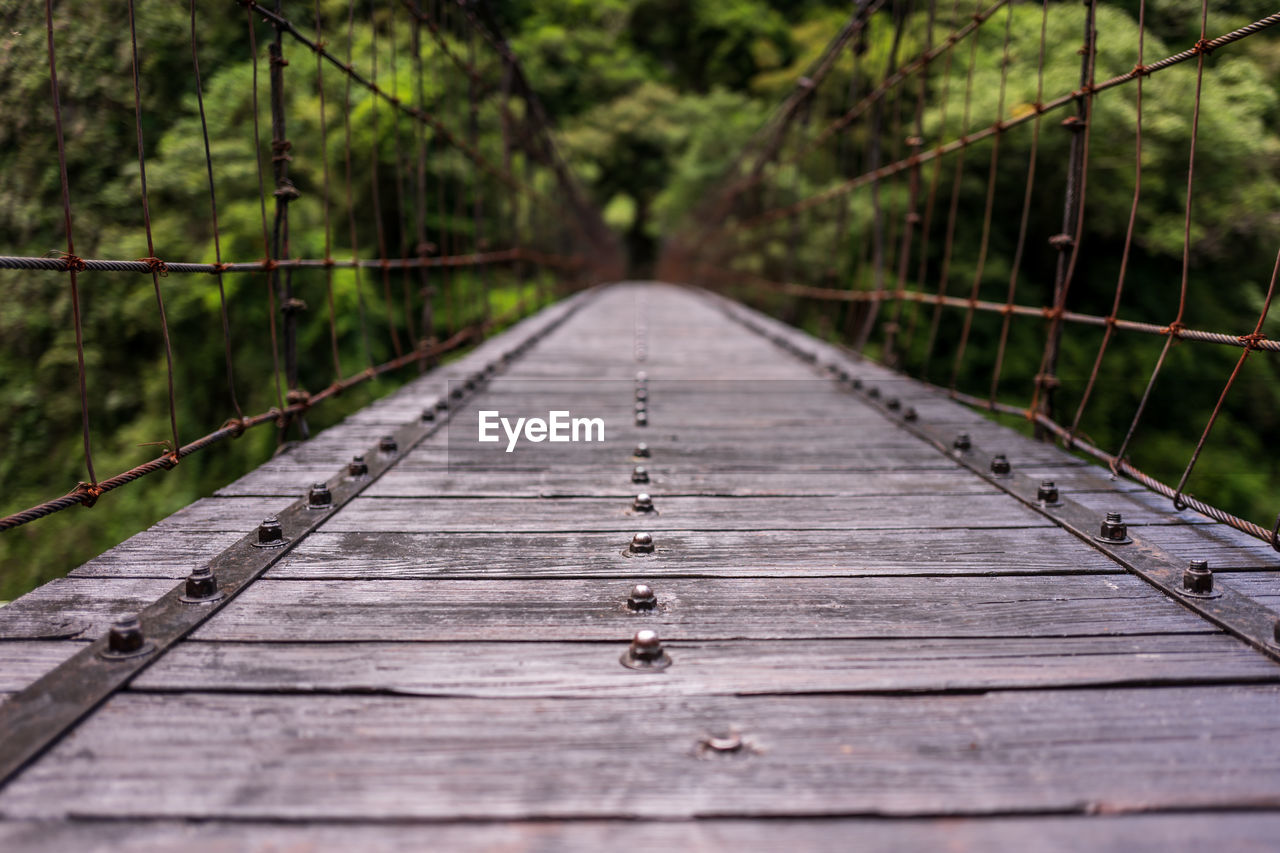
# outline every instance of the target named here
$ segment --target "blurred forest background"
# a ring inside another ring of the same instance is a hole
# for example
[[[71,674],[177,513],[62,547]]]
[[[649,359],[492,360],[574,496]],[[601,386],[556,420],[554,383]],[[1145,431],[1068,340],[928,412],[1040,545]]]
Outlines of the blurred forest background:
[[[477,6],[509,40],[556,131],[560,153],[626,249],[633,275],[649,272],[669,235],[689,232],[700,203],[722,182],[735,157],[849,17],[852,4],[813,0],[492,0]],[[326,237],[319,193],[327,161],[334,184],[333,255],[348,258],[343,115],[350,104],[352,180],[360,256],[374,258],[373,167],[394,258],[403,250],[397,146],[427,145],[428,233],[444,255],[523,244],[551,251],[570,249],[553,212],[521,206],[430,130],[383,110],[375,124],[370,93],[325,69],[326,148],[321,146],[321,101],[313,55],[286,38],[290,168],[302,197],[291,206],[293,256],[323,258]],[[1223,49],[1211,58],[1202,102],[1188,326],[1243,334],[1253,331],[1280,238],[1280,41],[1266,33]],[[79,0],[54,4],[77,255],[132,259],[148,255],[141,219],[128,22],[122,0]],[[65,273],[0,273],[1,515],[65,492],[85,478],[70,301]],[[141,96],[156,254],[168,260],[214,260],[186,2],[149,0],[138,5]],[[81,274],[90,409],[99,477],[152,458],[168,433],[164,355],[149,276],[96,272]],[[41,2],[5,0],[0,38],[0,254],[44,255],[65,248]],[[105,496],[92,510],[77,508],[0,535],[0,599],[10,598],[74,566],[266,460],[279,439],[268,427],[185,459],[178,468]],[[197,39],[218,195],[223,260],[254,261],[263,257],[252,99],[254,72],[245,10],[231,0],[199,3]],[[1183,210],[1194,64],[1162,72],[1145,83],[1143,191],[1122,316],[1166,324],[1181,271]],[[1280,422],[1275,356],[1253,355],[1191,484],[1193,493],[1268,526],[1280,504],[1275,439]],[[1133,192],[1134,90],[1123,87],[1097,96],[1082,259],[1069,308],[1108,312]],[[379,82],[465,137],[470,123],[469,81],[423,30],[416,43],[426,73],[418,90],[408,3],[354,3],[352,65],[368,70],[376,53]],[[161,279],[174,346],[179,425],[187,441],[230,418],[216,282],[211,276],[171,276]],[[1175,483],[1239,349],[1176,345],[1131,455],[1139,466]],[[773,230],[734,259],[740,269],[821,286],[870,287],[864,254],[872,215],[868,193],[853,193],[842,212],[810,217],[797,255],[786,258],[787,232]],[[432,273],[435,337],[483,315],[537,307],[567,284],[563,275],[510,265],[486,272],[487,307],[478,272]],[[225,281],[239,399],[247,414],[276,404],[261,275],[227,275]],[[393,354],[384,328],[365,337],[360,311],[405,327],[416,315],[345,269],[333,276],[342,369],[348,375]],[[1162,340],[1117,342],[1082,427],[1107,450],[1121,439]],[[1041,134],[1038,204],[1032,211],[1024,301],[1037,305],[1052,282],[1046,236],[1059,231],[1067,134],[1053,120]],[[1002,300],[1022,205],[1029,133],[1004,138],[982,297]],[[965,296],[974,275],[989,148],[970,150],[961,179],[952,293]],[[295,287],[311,307],[301,322],[302,386],[316,391],[332,381],[324,273],[295,274]],[[1081,3],[1050,4],[1046,96],[1068,91],[1078,83]],[[1131,69],[1138,54],[1137,2],[1099,5],[1099,79]],[[1003,11],[977,34],[971,107],[974,128],[995,116],[1006,20]],[[1146,60],[1183,50],[1199,38],[1199,3],[1173,0],[1146,9]],[[487,96],[476,115],[478,148],[551,194],[555,176],[504,147],[501,99]],[[827,156],[771,176],[770,200],[782,205],[853,174],[854,161]],[[1004,377],[1010,400],[1024,403],[1038,365],[1044,324],[1015,322]],[[497,55],[467,35],[453,3],[418,0],[445,25],[445,42],[495,87],[503,74]],[[850,317],[838,306],[777,296],[765,307],[825,338],[846,336]],[[1100,332],[1072,330],[1063,341],[1061,406],[1068,412],[1097,350]],[[978,318],[958,387],[985,394],[1000,318]],[[348,392],[308,416],[313,433],[417,374],[412,367]],[[846,54],[813,101],[813,128],[847,110],[854,61]],[[1039,47],[1040,5],[1016,2],[1008,20],[1012,53],[1025,69]],[[894,28],[882,14],[862,41],[862,90],[882,78]],[[1271,12],[1265,3],[1210,2],[1210,37]],[[259,153],[270,167],[266,48],[272,30],[258,24]],[[320,0],[326,43],[341,55],[348,47],[346,0]],[[1008,81],[1006,116],[1034,101],[1035,77],[1021,70]],[[958,133],[960,102],[953,97],[947,114],[926,114],[927,134]],[[969,2],[938,2],[939,33],[959,25],[974,10]],[[925,14],[913,13],[900,56],[913,57],[922,47]],[[284,13],[307,33],[315,31],[312,3],[284,2]],[[939,353],[956,343],[958,312],[940,326]],[[968,51],[958,52],[949,86],[963,86]],[[840,145],[864,148],[868,127],[855,125]],[[470,210],[478,192],[485,210],[479,234]],[[919,353],[907,352],[906,366],[920,372]]]

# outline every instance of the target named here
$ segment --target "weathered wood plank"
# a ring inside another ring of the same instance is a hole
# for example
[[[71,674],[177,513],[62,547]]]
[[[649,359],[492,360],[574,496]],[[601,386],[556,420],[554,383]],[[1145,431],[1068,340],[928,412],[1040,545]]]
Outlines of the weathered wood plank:
[[[174,580],[150,578],[123,578],[110,580],[95,578],[61,578],[50,582],[0,608],[0,640],[92,639],[104,633],[111,623],[124,616],[136,614],[142,607],[153,602],[174,586]]]
[[[267,576],[282,579],[331,578],[426,578],[446,576],[496,577],[630,577],[638,572],[644,578],[675,576],[844,576],[932,574],[984,575],[1003,574],[1122,573],[1120,565],[1056,527],[977,530],[919,530],[903,535],[871,531],[803,531],[667,532],[656,538],[657,552],[639,559],[623,554],[631,533],[595,533],[523,534],[517,539],[504,535],[467,533],[393,534],[316,532],[270,570]]]
[[[1177,853],[1181,851],[1269,849],[1280,834],[1280,813],[1227,811],[1216,813],[1047,816],[894,820],[860,818],[662,820],[658,821],[598,820],[462,823],[343,822],[311,821],[304,825],[268,822],[143,820],[0,821],[0,846],[12,851],[75,850],[87,853],[198,851],[291,851],[295,853],[329,850],[395,853],[406,850],[493,851],[557,851],[561,853],[594,853],[618,848],[624,838],[626,850],[636,853],[720,853],[727,850],[768,853],[789,849],[829,853],[847,853],[851,845],[867,850],[945,850],[960,853],[1110,853]]]
[[[1115,812],[1280,807],[1280,686],[1012,691],[936,696],[681,697],[668,699],[504,699],[134,693],[117,696],[0,794],[4,817],[128,816],[320,819],[418,818],[469,819],[601,817],[785,816],[789,814],[957,815],[1037,811]],[[745,742],[740,753],[700,756],[700,742],[734,729]]]
[[[874,497],[719,498],[671,497],[664,499],[661,511],[639,524],[628,506],[612,499],[550,499],[356,498],[325,524],[324,530],[335,532],[424,532],[456,530],[571,531],[646,529],[658,530],[877,529],[1035,527],[1053,523],[1004,494],[945,497],[905,495],[889,501]]]
[[[244,536],[249,531],[236,531],[217,533],[192,533],[158,530],[152,528],[138,534],[71,571],[70,577],[103,577],[120,576],[176,578],[188,575],[193,569],[206,565],[216,556]]]
[[[0,694],[20,690],[83,648],[82,643],[70,641],[18,640],[2,640],[0,644]]]
[[[564,697],[718,695],[912,691],[961,691],[1081,686],[1164,685],[1235,682],[1280,682],[1280,666],[1227,635],[1189,634],[1122,637],[1002,639],[678,642],[666,644],[675,664],[658,679],[642,679],[617,663],[622,644],[550,643],[182,643],[134,682],[136,689],[260,692],[377,692],[466,697]]]
[[[195,638],[214,640],[327,641],[348,640],[623,640],[641,628],[652,627],[671,640],[709,639],[1080,636],[1115,634],[1207,631],[1211,626],[1134,577],[1126,575],[1022,576],[975,579],[951,577],[760,579],[667,579],[654,585],[659,602],[658,610],[638,615],[624,604],[632,582],[645,579],[639,565],[632,579],[602,584],[599,579],[478,581],[436,580],[258,581],[196,631]]]

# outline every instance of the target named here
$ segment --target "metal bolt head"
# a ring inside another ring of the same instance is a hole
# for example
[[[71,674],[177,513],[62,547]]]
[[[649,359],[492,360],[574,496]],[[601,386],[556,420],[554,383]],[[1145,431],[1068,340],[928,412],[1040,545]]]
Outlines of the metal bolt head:
[[[635,416],[635,425],[639,427],[644,427],[648,425],[648,421],[647,412],[637,412]]]
[[[635,466],[631,475],[631,482],[638,484],[650,482],[650,478],[646,468],[643,466]]]
[[[311,486],[308,495],[308,508],[313,509],[327,509],[333,506],[332,495],[327,484],[323,482],[317,482]]]
[[[670,665],[671,659],[664,649],[656,632],[647,628],[636,632],[629,646],[620,659],[621,663],[629,668],[641,670],[656,670],[663,669]]]
[[[650,451],[647,443],[641,442],[636,445],[633,456],[639,458],[650,458]]]
[[[856,390],[861,390],[863,386],[863,382],[861,378],[854,377],[851,382],[852,387]]]
[[[637,384],[642,384],[648,382],[648,377],[646,371],[638,371],[635,375],[635,380]]]
[[[646,584],[636,584],[630,592],[627,603],[628,608],[635,611],[647,611],[655,609],[657,605],[657,599],[651,587]]]
[[[869,389],[867,393],[870,398],[875,399],[880,398],[880,391],[877,387],[873,387]]]
[[[448,410],[450,405],[448,399],[445,397],[441,397],[436,400],[435,409],[442,412]]]
[[[635,404],[635,412],[638,414],[642,414],[647,413],[647,402],[644,400],[637,400]]]
[[[106,648],[98,654],[107,659],[131,658],[146,654],[154,650],[154,645],[146,639],[139,620],[136,616],[130,616],[121,619],[112,624],[108,632]]]
[[[992,459],[990,465],[990,470],[993,475],[998,476],[1008,476],[1011,472],[1011,465],[1004,454],[996,454]]]
[[[953,441],[953,448],[958,451],[965,452],[971,449],[972,445],[971,439],[968,433],[959,433]]]
[[[648,397],[648,392],[646,387],[637,387],[635,394],[635,399],[639,402],[647,401]]]
[[[644,513],[654,512],[655,508],[651,496],[647,493],[639,493],[635,498],[633,504],[634,511]]]
[[[904,409],[903,416],[904,420],[911,422],[918,420],[918,414],[916,410],[913,406],[909,406]]]
[[[185,581],[184,595],[180,596],[180,600],[187,603],[210,603],[224,597],[218,588],[217,580],[211,568],[206,566],[194,569]]]
[[[886,407],[891,410],[895,411],[901,408],[901,402],[898,398],[894,397],[890,398],[886,401]]]
[[[653,553],[655,548],[652,535],[646,532],[635,533],[629,547],[632,553],[644,554]]]
[[[450,397],[455,400],[459,400],[464,396],[465,390],[463,385],[456,385],[450,389]]]
[[[1043,480],[1038,487],[1037,496],[1037,500],[1041,503],[1047,505],[1058,505],[1060,496],[1059,491],[1054,481],[1050,480]]]
[[[396,453],[398,449],[398,445],[396,439],[391,435],[384,435],[379,440],[378,448],[381,453],[390,455]]]
[[[348,465],[348,474],[352,477],[361,477],[368,476],[368,466],[362,455],[356,455]]]
[[[257,530],[257,538],[256,547],[265,548],[273,548],[283,546],[286,542],[280,522],[276,517],[270,516],[263,520]]]
[[[1209,566],[1207,560],[1190,560],[1188,567],[1184,572],[1182,583],[1184,592],[1192,595],[1203,596],[1211,595],[1214,591],[1214,584],[1213,573]]]
[[[1107,512],[1105,517],[1100,527],[1100,534],[1094,538],[1098,541],[1110,544],[1129,544],[1132,540],[1127,534],[1127,526],[1123,521],[1121,512]]]
[[[428,407],[423,409],[421,416],[421,420],[424,422],[430,422],[434,421],[436,417],[436,413],[434,407]]]

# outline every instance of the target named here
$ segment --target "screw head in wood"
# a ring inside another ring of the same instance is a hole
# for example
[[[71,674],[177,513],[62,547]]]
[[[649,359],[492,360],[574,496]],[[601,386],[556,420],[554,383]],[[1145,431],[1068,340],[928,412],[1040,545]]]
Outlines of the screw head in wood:
[[[308,493],[308,508],[318,510],[331,508],[333,504],[331,491],[326,483],[322,482],[317,482],[312,485]]]
[[[1182,579],[1182,590],[1183,594],[1194,597],[1216,597],[1214,586],[1214,577],[1207,560],[1197,559],[1190,561]]]
[[[959,433],[953,441],[953,447],[956,451],[965,452],[969,451],[972,446],[971,438],[968,433]]]
[[[636,554],[646,554],[653,553],[655,548],[652,535],[646,532],[641,532],[634,535],[629,547],[631,553]]]
[[[1003,477],[1011,475],[1011,465],[1005,454],[996,454],[992,459],[990,465],[990,472],[997,477]]]
[[[644,513],[654,512],[655,508],[653,501],[650,495],[644,492],[637,494],[633,502],[633,510],[637,512]]]
[[[1050,480],[1042,480],[1037,491],[1037,501],[1044,506],[1060,506],[1061,504],[1059,491],[1054,481]]]
[[[656,596],[651,587],[646,584],[636,584],[630,592],[626,606],[633,611],[649,611],[657,607],[657,601]]]
[[[364,459],[363,455],[356,455],[348,465],[348,475],[352,477],[364,477],[368,476],[368,466]]]
[[[631,482],[636,484],[649,483],[650,479],[647,469],[643,466],[635,466],[631,475]]]
[[[135,616],[129,616],[121,619],[112,624],[108,632],[106,648],[99,652],[99,656],[106,659],[120,659],[136,657],[149,653],[154,650],[154,644],[146,639],[139,619]]]
[[[253,543],[254,547],[263,548],[276,548],[285,545],[288,540],[284,537],[282,527],[278,519],[271,515],[262,521],[257,530],[257,541]]]
[[[642,412],[635,413],[635,425],[639,427],[644,427],[648,425],[648,421],[647,412]]]
[[[1127,524],[1123,521],[1121,512],[1107,512],[1100,526],[1100,533],[1094,537],[1096,541],[1115,545],[1132,543],[1132,539],[1127,534]]]
[[[636,632],[627,650],[621,655],[620,662],[626,667],[639,670],[663,670],[671,664],[671,659],[663,647],[656,631],[644,629]]]
[[[639,458],[650,458],[650,450],[647,443],[641,442],[636,445],[633,456]]]
[[[388,455],[395,454],[399,448],[396,439],[391,435],[383,435],[379,440],[378,448],[381,453]]]
[[[194,569],[185,581],[184,594],[179,597],[183,603],[199,604],[211,603],[224,598],[223,594],[218,588],[216,577],[211,568],[206,566]]]

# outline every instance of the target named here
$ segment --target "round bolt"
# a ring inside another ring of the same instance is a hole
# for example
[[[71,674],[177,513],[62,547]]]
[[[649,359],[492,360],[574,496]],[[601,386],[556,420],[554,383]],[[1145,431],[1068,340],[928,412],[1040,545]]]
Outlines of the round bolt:
[[[286,542],[280,522],[275,516],[265,518],[259,526],[257,532],[257,542],[253,545],[260,548],[274,548],[283,546]]]
[[[652,535],[646,532],[635,533],[630,544],[630,552],[634,554],[646,554],[653,553],[655,549]]]
[[[1100,534],[1094,537],[1098,541],[1110,544],[1127,544],[1133,541],[1127,534],[1127,526],[1123,521],[1121,512],[1107,512],[1105,517],[1100,527]]]
[[[650,458],[650,451],[648,445],[643,442],[637,444],[633,454],[634,457],[641,458]]]
[[[1050,480],[1043,480],[1038,487],[1037,496],[1037,500],[1042,504],[1048,506],[1056,506],[1060,504],[1059,496],[1059,491],[1054,481]]]
[[[647,470],[644,466],[635,466],[631,475],[631,482],[638,484],[651,482]]]
[[[352,477],[363,477],[368,475],[368,466],[362,455],[356,455],[348,465],[348,474]]]
[[[716,753],[735,753],[742,750],[744,743],[740,735],[736,731],[731,731],[726,734],[706,737],[701,741],[701,745],[705,750]]]
[[[442,412],[448,410],[450,405],[448,399],[445,397],[439,397],[435,404],[435,409]]]
[[[876,387],[872,387],[867,391],[869,398],[876,399],[880,397],[880,390]]]
[[[908,405],[903,413],[903,419],[909,422],[914,422],[918,420],[918,414],[914,407]]]
[[[638,387],[635,393],[635,397],[638,402],[647,401],[648,397],[648,390],[644,387]]]
[[[450,397],[455,400],[459,400],[464,396],[465,390],[462,385],[456,385],[450,389]]]
[[[210,567],[201,567],[196,569],[186,578],[184,593],[179,599],[186,603],[209,603],[221,599],[223,595],[218,588],[216,577]]]
[[[861,390],[863,386],[863,382],[861,378],[854,377],[851,382],[852,386],[855,390]]]
[[[436,416],[435,409],[432,407],[426,407],[421,414],[421,420],[424,422],[431,422],[435,420]]]
[[[646,493],[639,493],[635,498],[633,504],[633,510],[637,512],[646,513],[653,512],[655,509],[651,496]]]
[[[646,371],[638,371],[635,375],[635,380],[637,384],[642,384],[647,382],[648,378]]]
[[[110,659],[127,658],[145,654],[153,650],[155,646],[146,640],[139,620],[135,615],[121,619],[112,624],[108,633],[106,649],[100,651],[100,656]]]
[[[627,603],[628,608],[635,611],[647,611],[655,609],[657,605],[657,599],[651,587],[646,584],[636,584],[630,592]]]
[[[899,399],[895,397],[887,399],[886,403],[886,407],[891,410],[895,411],[901,409],[901,403]]]
[[[311,486],[308,495],[308,509],[327,509],[332,507],[332,496],[329,488],[325,482],[317,482]]]
[[[996,454],[992,459],[990,465],[990,470],[993,475],[1000,477],[1010,476],[1011,470],[1011,466],[1005,454]]]
[[[398,449],[398,445],[395,438],[390,435],[384,435],[379,440],[378,448],[381,453],[390,455],[396,453]]]
[[[959,433],[953,441],[953,448],[958,451],[965,452],[971,449],[972,445],[969,434],[965,433]]]
[[[637,412],[635,416],[635,425],[639,427],[644,427],[648,425],[648,421],[647,412]]]
[[[645,629],[636,632],[628,648],[620,658],[620,662],[628,668],[644,670],[652,670],[663,669],[670,665],[671,659],[663,648],[656,631]]]
[[[637,400],[634,407],[637,414],[647,413],[647,402],[643,400]]]
[[[1190,561],[1188,567],[1184,572],[1182,583],[1183,592],[1189,595],[1206,597],[1212,595],[1214,591],[1214,584],[1213,573],[1208,564],[1207,560],[1198,559]]]

